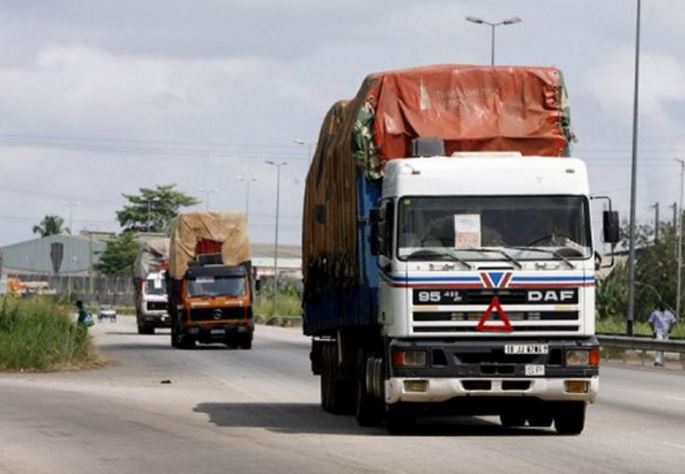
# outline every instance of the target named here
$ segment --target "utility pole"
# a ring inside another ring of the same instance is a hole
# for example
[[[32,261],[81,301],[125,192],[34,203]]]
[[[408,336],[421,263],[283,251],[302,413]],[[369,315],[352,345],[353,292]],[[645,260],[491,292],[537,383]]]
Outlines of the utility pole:
[[[652,206],[655,210],[655,232],[654,241],[656,244],[659,240],[659,227],[660,223],[659,218],[659,201]]]
[[[633,114],[632,149],[631,178],[630,211],[629,253],[628,266],[628,309],[626,329],[627,336],[633,336],[633,327],[635,311],[635,283],[636,251],[635,247],[636,225],[636,200],[637,160],[639,101],[640,39],[641,0],[637,0],[635,54],[634,83]]]
[[[279,220],[280,196],[280,175],[281,167],[287,165],[287,162],[276,162],[269,160],[264,162],[277,168],[276,195],[276,214],[275,231],[274,254],[274,283],[272,305],[272,316],[275,316],[278,285],[278,274],[277,270],[278,266],[278,242]]]
[[[682,217],[683,213],[683,181],[685,170],[685,160],[679,159],[674,160],[680,164],[680,190],[678,216],[678,238],[677,261],[677,278],[676,301],[676,319],[679,319],[680,314],[681,294],[682,261],[682,245],[683,231],[682,227],[683,219]]]
[[[248,178],[241,176],[239,176],[235,178],[239,181],[247,183],[246,184],[246,192],[245,207],[246,221],[249,221],[249,208],[250,188],[250,183],[252,182],[256,182],[258,178],[250,177],[252,178]]]

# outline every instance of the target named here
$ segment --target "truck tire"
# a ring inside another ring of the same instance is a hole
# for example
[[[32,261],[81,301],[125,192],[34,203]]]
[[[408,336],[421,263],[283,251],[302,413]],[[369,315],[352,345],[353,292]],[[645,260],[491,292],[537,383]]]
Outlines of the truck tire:
[[[526,419],[525,415],[514,413],[501,413],[500,418],[501,424],[506,427],[523,427],[526,423]]]
[[[339,375],[337,356],[337,348],[335,344],[328,343],[324,345],[323,352],[322,382],[322,405],[325,410],[335,414],[354,414],[354,386],[352,381],[343,378]]]
[[[553,416],[554,420],[555,428],[558,434],[563,435],[578,435],[584,430],[586,406],[585,402],[568,402],[566,403],[559,404]]]
[[[416,414],[410,407],[399,403],[390,405],[386,405],[386,428],[390,434],[397,435],[403,435],[408,434],[415,430],[416,426]]]
[[[174,324],[172,324],[171,335],[171,346],[175,348],[182,349],[191,349],[195,347],[195,340],[190,337],[186,335],[181,334],[176,328]]]
[[[145,335],[153,335],[155,332],[155,328],[151,326],[144,324],[139,324],[138,327],[138,334]]]
[[[178,343],[178,347],[182,349],[191,349],[195,348],[196,340],[186,335],[180,335],[179,338]]]
[[[358,353],[355,377],[355,416],[357,421],[360,426],[378,426],[382,423],[383,407],[381,403],[372,394],[368,392],[366,379],[367,377],[367,361],[368,357],[366,351],[360,349]]]
[[[175,328],[175,324],[172,323],[171,330],[171,334],[170,338],[171,342],[171,347],[174,348],[178,348],[177,333]]]
[[[546,413],[538,413],[540,414],[529,415],[527,418],[529,426],[533,427],[544,428],[550,428],[553,422],[553,418],[550,414]]]
[[[252,334],[248,334],[250,335],[244,336],[242,337],[240,341],[240,348],[246,350],[250,350],[252,347],[253,339]]]

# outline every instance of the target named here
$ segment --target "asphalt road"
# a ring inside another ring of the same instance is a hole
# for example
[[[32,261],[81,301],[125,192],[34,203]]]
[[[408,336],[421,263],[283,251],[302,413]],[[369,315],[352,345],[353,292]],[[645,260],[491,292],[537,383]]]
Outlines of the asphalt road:
[[[489,472],[685,472],[685,374],[614,366],[601,368],[600,401],[590,408],[585,432],[579,437],[562,437],[549,430],[502,428],[495,418],[457,418],[449,420],[426,420],[412,436],[391,436],[382,428],[359,428],[353,418],[324,413],[319,406],[318,379],[308,373],[308,342],[297,329],[258,327],[253,351],[227,350],[219,346],[186,351],[171,350],[168,335],[138,336],[133,318],[121,318],[117,324],[99,323],[93,330],[105,356],[114,361],[104,369],[56,374],[0,374],[0,472],[15,473],[279,473],[390,472],[394,473]]]

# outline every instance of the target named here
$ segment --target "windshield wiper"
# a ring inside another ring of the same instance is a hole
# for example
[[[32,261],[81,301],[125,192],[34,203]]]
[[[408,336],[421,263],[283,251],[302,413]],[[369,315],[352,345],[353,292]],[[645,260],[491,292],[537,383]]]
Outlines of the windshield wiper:
[[[514,264],[518,269],[522,269],[522,266],[519,261],[503,250],[502,249],[498,249],[482,247],[467,247],[463,248],[458,248],[455,250],[462,251],[483,252],[487,252],[498,253],[506,258],[505,259]]]
[[[453,261],[460,263],[469,269],[474,268],[470,264],[455,254],[445,251],[441,252],[433,250],[427,249],[421,249],[413,252],[404,258],[411,261],[413,257],[429,260],[433,258],[448,258]]]
[[[535,251],[552,255],[560,259],[571,268],[575,270],[576,266],[557,250],[553,250],[536,247],[509,247],[516,250],[529,251]]]

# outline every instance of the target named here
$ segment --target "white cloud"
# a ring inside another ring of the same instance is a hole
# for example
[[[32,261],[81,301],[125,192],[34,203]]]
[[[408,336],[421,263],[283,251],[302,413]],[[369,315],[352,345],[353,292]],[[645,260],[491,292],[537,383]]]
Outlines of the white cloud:
[[[670,55],[647,52],[640,55],[640,99],[639,106],[641,120],[649,127],[667,127],[674,129],[682,127],[673,109],[685,99],[685,64]],[[581,79],[584,93],[590,94],[600,105],[603,110],[611,115],[614,120],[624,123],[632,123],[632,116],[634,81],[634,52],[623,49],[605,55],[604,63],[588,70]]]

